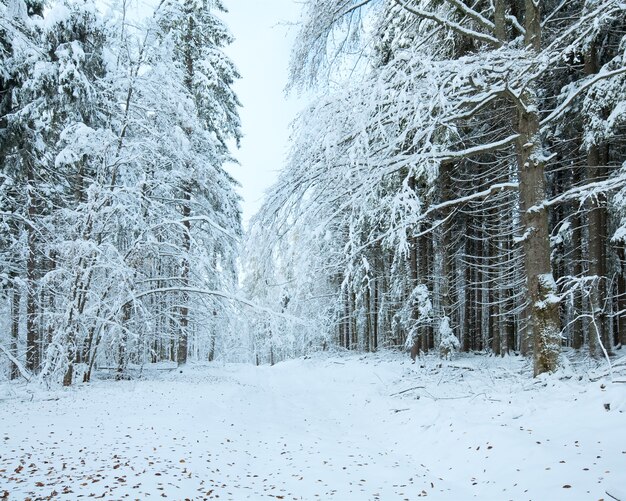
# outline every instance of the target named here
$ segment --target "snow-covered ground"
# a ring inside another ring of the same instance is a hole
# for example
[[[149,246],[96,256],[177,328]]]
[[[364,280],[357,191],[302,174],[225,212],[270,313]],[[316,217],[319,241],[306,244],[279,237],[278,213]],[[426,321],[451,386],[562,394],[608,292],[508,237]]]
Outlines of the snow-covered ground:
[[[148,379],[120,382],[102,381],[65,391],[24,393],[31,390],[19,385],[0,387],[0,498],[13,499],[57,497],[62,498],[142,499],[164,497],[178,499],[265,499],[412,500],[422,496],[445,500],[610,500],[610,495],[626,501],[626,384],[592,379],[581,368],[541,379],[531,379],[527,361],[517,357],[501,359],[465,356],[443,364],[433,357],[414,365],[402,355],[386,354],[358,357],[353,355],[294,360],[269,367],[218,364],[189,366],[182,371],[151,371]],[[615,379],[624,381],[625,358],[618,360]]]

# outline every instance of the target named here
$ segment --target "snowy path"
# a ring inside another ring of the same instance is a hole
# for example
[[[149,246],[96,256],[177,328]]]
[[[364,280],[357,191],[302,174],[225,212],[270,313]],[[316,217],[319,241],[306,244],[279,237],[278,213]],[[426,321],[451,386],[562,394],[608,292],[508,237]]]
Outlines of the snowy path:
[[[156,381],[102,382],[53,395],[59,400],[39,400],[51,395],[35,394],[35,401],[0,400],[0,497],[11,499],[58,497],[62,499],[142,499],[164,497],[176,499],[265,499],[412,500],[425,495],[432,499],[531,500],[597,500],[626,490],[626,415],[624,406],[626,386],[571,383],[548,379],[546,388],[521,374],[524,362],[516,358],[486,363],[481,359],[464,359],[439,369],[433,359],[423,369],[398,357],[347,358],[299,360],[265,368],[236,365],[187,368],[183,374],[171,373]],[[612,400],[613,410],[607,412],[602,405]]]

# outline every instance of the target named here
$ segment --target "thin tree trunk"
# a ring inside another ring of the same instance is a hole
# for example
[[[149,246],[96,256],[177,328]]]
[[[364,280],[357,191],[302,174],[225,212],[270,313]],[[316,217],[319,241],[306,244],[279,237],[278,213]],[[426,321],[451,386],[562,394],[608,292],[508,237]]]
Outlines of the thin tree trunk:
[[[572,270],[572,275],[579,278],[583,276],[583,258],[582,254],[583,236],[582,228],[583,224],[582,218],[576,207],[572,206],[571,209],[575,214],[572,219],[573,228],[572,233],[572,250],[571,254]],[[571,337],[572,347],[577,350],[583,347],[584,340],[582,320],[581,316],[583,312],[583,298],[582,291],[577,288],[573,293],[572,304]],[[578,185],[582,174],[582,169],[575,167],[574,174],[574,185]]]
[[[614,330],[617,334],[617,343],[623,347],[626,346],[626,271],[625,267],[626,255],[626,247],[622,244],[618,249],[618,263],[616,291],[616,304],[617,312],[614,318]]]
[[[468,217],[465,220],[465,234],[464,251],[466,264],[465,265],[465,273],[464,310],[464,325],[462,341],[462,350],[468,353],[472,348],[472,333],[473,327],[472,318],[472,314],[474,298],[472,282],[472,267],[469,261],[473,251],[473,245],[471,223]]]
[[[364,300],[365,304],[365,321],[364,326],[365,330],[364,335],[364,348],[366,352],[370,352],[371,321],[371,281],[369,281],[365,288],[365,296]]]
[[[10,351],[13,357],[18,358],[19,324],[20,326],[20,298],[19,287],[17,284],[13,283],[11,290],[11,340]],[[19,378],[20,374],[18,366],[11,362],[10,378],[12,380]]]
[[[183,247],[182,270],[181,274],[182,284],[183,288],[189,288],[191,284],[190,277],[190,261],[191,239],[191,224],[190,220],[191,212],[191,186],[186,186],[183,196],[183,205],[182,209],[183,225]],[[187,362],[189,330],[189,293],[185,292],[182,295],[182,301],[180,309],[180,329],[177,350],[177,361],[178,365],[182,365]]]
[[[419,239],[412,235],[409,237],[410,245],[409,263],[410,273],[410,278],[409,282],[410,286],[409,297],[413,297],[411,296],[419,284],[418,259],[418,240]],[[417,331],[417,324],[419,321],[419,313],[417,305],[412,305],[411,314],[412,327],[411,325],[412,343],[410,353],[411,358],[415,361],[416,358],[419,353],[419,349],[420,337]],[[414,193],[416,189],[416,182],[415,177],[411,176],[409,180],[409,187]]]
[[[345,348],[349,350],[351,341],[350,332],[351,325],[350,318],[350,313],[351,315],[350,309],[349,292],[346,288],[343,295],[344,299],[344,322]]]
[[[36,280],[37,268],[36,251],[37,241],[36,234],[33,228],[37,214],[37,210],[34,189],[35,179],[33,167],[29,164],[27,176],[29,193],[28,210],[27,209],[30,224],[26,225],[27,237],[27,243],[26,292],[26,367],[30,372],[35,373],[40,368],[38,334],[37,310],[36,297]]]
[[[428,277],[429,271],[428,248],[428,241],[431,236],[427,234],[419,237],[418,242],[419,250],[418,254],[419,262],[417,269],[420,275],[418,280],[425,286],[431,291]],[[427,353],[429,348],[429,336],[431,328],[427,323],[421,328],[420,337],[421,350],[423,353]]]
[[[608,334],[606,313],[607,287],[606,249],[608,240],[607,230],[606,198],[601,194],[595,197],[590,197],[588,204],[589,214],[588,218],[589,238],[589,267],[588,272],[593,281],[589,297],[591,308],[592,321],[588,338],[590,355],[598,358],[602,353],[600,341],[608,352],[611,348]],[[601,158],[601,146],[593,144],[588,150],[587,159],[587,177],[590,182],[598,182],[606,178],[606,160]],[[591,75],[598,72],[598,65],[596,49],[592,46],[588,51],[585,57],[585,75]]]

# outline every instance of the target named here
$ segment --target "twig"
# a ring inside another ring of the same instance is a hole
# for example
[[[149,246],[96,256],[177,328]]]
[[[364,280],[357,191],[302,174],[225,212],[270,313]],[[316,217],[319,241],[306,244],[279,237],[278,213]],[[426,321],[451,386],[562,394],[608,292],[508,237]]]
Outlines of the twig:
[[[616,497],[609,492],[607,491],[604,492],[611,498],[617,501],[624,501],[620,499],[621,498]]]
[[[425,387],[423,386],[417,386],[415,387],[409,388],[396,393],[389,394],[391,395],[389,396],[394,396],[406,393],[413,390],[420,389],[425,389]]]

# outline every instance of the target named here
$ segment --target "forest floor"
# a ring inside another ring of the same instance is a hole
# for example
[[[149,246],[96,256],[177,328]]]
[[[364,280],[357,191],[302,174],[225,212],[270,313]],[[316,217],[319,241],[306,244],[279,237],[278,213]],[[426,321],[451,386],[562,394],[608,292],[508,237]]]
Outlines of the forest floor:
[[[68,390],[45,391],[20,384],[0,385],[0,498],[12,499],[174,499],[413,500],[424,496],[440,500],[626,500],[626,383],[611,382],[603,365],[592,368],[588,360],[549,377],[531,379],[529,362],[519,357],[460,356],[447,363],[429,357],[415,364],[397,353],[362,356],[348,355],[321,356],[258,367],[235,364],[190,365],[181,370],[145,370],[141,379],[118,382],[102,380]],[[626,356],[614,360],[614,381],[626,381]]]

